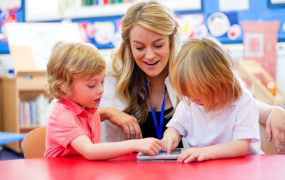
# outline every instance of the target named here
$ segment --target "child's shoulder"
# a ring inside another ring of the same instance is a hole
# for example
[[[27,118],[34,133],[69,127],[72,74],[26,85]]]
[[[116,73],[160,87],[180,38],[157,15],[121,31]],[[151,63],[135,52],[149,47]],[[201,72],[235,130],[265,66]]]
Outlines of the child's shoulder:
[[[243,88],[242,92],[239,97],[236,101],[235,104],[246,104],[250,102],[255,102],[254,98],[252,94],[247,88]]]
[[[64,115],[73,114],[72,111],[69,106],[65,104],[60,101],[56,101],[54,105],[54,108],[52,114],[55,115],[60,116]]]

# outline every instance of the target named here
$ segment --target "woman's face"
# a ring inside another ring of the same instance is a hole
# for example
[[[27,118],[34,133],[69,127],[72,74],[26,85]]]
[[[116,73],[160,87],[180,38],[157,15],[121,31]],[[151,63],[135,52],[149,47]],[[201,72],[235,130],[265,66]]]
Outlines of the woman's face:
[[[147,76],[151,77],[155,77],[161,74],[167,65],[169,60],[169,37],[164,35],[159,34],[155,32],[149,30],[139,25],[135,25],[130,31],[130,43],[133,56],[137,64],[140,68],[141,70],[145,72]]]

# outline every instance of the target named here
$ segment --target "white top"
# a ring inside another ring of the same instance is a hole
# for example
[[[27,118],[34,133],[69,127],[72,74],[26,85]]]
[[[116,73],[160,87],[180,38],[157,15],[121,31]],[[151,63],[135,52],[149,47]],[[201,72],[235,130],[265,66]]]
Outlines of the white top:
[[[115,96],[115,89],[117,84],[117,80],[113,77],[112,78],[109,72],[113,72],[112,67],[112,61],[110,57],[106,58],[107,67],[107,71],[106,77],[104,81],[104,92],[101,99],[99,106],[100,107],[111,107],[115,108],[119,110],[123,110],[126,106],[126,102],[121,101],[120,99]],[[125,140],[125,135],[123,130],[119,127],[111,123],[107,120],[103,122],[102,122],[101,126],[102,128],[102,132],[101,141],[104,142],[113,142]],[[176,106],[177,98],[170,83],[169,77],[168,76],[165,80],[165,84],[173,107],[175,107]]]
[[[167,127],[172,127],[178,130],[181,136],[187,137],[188,142],[190,147],[203,147],[215,144],[217,144],[240,139],[251,139],[250,147],[248,153],[255,153],[264,154],[260,148],[260,142],[259,125],[258,121],[259,117],[259,113],[257,105],[252,95],[248,90],[244,90],[239,99],[230,105],[219,111],[215,113],[211,112],[207,113],[204,112],[204,107],[191,102],[190,107],[183,101],[180,102],[172,118],[167,125]]]

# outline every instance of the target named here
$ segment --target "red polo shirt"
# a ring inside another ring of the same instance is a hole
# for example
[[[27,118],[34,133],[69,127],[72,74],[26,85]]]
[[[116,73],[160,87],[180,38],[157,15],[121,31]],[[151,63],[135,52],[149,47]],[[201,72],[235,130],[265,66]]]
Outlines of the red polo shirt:
[[[46,149],[44,155],[46,157],[58,157],[65,156],[80,155],[70,144],[72,140],[81,135],[85,135],[91,139],[92,143],[99,143],[101,134],[100,119],[97,107],[93,108],[88,108],[84,109],[70,99],[64,99],[61,101],[56,102],[54,109],[49,118],[48,122],[46,140]]]

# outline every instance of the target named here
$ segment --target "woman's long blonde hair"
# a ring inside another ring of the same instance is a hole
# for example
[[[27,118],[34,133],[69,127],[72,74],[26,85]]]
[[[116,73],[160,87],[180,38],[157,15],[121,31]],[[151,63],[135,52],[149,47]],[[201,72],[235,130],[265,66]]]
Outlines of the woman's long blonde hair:
[[[167,68],[171,69],[173,61],[175,58],[181,46],[180,45],[181,29],[172,10],[171,10],[157,1],[151,1],[147,2],[141,2],[135,4],[128,9],[122,21],[122,40],[119,48],[111,56],[113,62],[112,66],[114,73],[111,75],[116,78],[118,82],[116,89],[116,96],[127,103],[126,107],[123,111],[136,117],[141,125],[146,121],[148,110],[147,91],[144,82],[145,74],[136,64],[131,50],[129,33],[131,29],[136,25],[139,25],[158,34],[166,35],[169,37],[170,47],[169,46],[170,53],[169,62]]]
[[[204,101],[204,108],[206,112],[219,110],[230,104],[240,96],[242,89],[239,78],[237,74],[233,60],[225,48],[222,47],[222,44],[212,37],[205,37],[201,38],[192,38],[182,46],[181,50],[178,55],[173,68],[170,73],[171,82],[179,97],[190,104],[191,98],[202,98]],[[218,104],[217,102],[216,96],[218,99]]]

